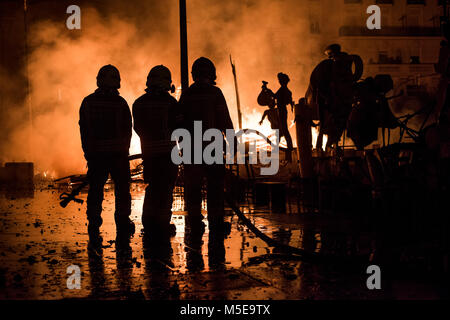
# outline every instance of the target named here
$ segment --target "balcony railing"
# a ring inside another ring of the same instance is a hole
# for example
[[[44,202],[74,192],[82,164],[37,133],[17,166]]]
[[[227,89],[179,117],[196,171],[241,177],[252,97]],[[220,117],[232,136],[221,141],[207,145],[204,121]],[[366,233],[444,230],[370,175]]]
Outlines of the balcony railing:
[[[366,70],[369,74],[388,73],[395,75],[411,75],[418,74],[425,75],[434,74],[435,72],[434,68],[434,64],[430,63],[418,64],[371,64],[369,63],[364,65]]]
[[[437,37],[441,36],[440,28],[430,27],[383,27],[380,29],[369,30],[367,27],[351,26],[342,26],[339,30],[339,36],[365,36],[369,37],[373,36],[400,37]]]

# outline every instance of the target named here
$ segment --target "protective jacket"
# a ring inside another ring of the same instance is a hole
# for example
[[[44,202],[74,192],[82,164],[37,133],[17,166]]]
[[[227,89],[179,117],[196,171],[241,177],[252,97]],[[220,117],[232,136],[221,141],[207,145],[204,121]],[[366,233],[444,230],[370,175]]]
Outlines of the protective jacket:
[[[83,150],[86,159],[99,156],[108,156],[116,154],[124,154],[128,155],[130,145],[132,130],[132,124],[131,113],[127,103],[119,94],[118,89],[112,89],[98,88],[95,92],[84,99],[81,105],[79,113],[80,118],[79,123]]]
[[[202,121],[202,126],[204,131],[211,128],[215,128],[223,132],[227,129],[233,129],[233,125],[223,93],[218,87],[212,85],[196,82],[189,87],[180,97],[180,110],[183,115],[183,126],[193,134],[193,129],[194,121]]]
[[[177,119],[177,101],[167,91],[155,91],[147,88],[146,93],[137,99],[134,103],[132,108],[133,110],[134,128],[141,140],[142,151],[145,157],[166,153],[170,153],[175,144],[171,139],[172,130],[176,129]]]

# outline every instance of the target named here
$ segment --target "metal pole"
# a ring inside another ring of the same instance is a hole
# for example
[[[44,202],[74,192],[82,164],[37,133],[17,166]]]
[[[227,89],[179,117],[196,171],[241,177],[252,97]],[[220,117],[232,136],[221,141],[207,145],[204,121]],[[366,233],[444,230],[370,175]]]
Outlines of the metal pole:
[[[180,27],[180,45],[181,67],[181,86],[183,91],[189,87],[188,64],[188,59],[187,36],[187,31],[186,8],[186,0],[180,0],[179,3]]]
[[[27,12],[27,0],[24,0],[24,51],[25,59],[26,93],[26,100],[28,108],[29,122],[29,152],[30,162],[33,158],[33,145],[32,141],[33,133],[33,113],[31,101],[30,88],[29,76],[28,55],[28,35]]]
[[[239,93],[238,88],[237,78],[235,64],[233,63],[231,55],[230,56],[230,61],[232,69],[232,73],[233,73],[235,87],[236,97],[237,108],[238,118],[238,122],[239,128],[237,129],[242,129],[242,115],[241,110]]]
[[[302,98],[299,103],[295,105],[295,118],[296,124],[297,146],[300,174],[301,178],[312,178],[313,176],[312,144],[312,136],[311,129],[312,117],[310,109]],[[321,148],[321,144],[320,144],[318,148]]]

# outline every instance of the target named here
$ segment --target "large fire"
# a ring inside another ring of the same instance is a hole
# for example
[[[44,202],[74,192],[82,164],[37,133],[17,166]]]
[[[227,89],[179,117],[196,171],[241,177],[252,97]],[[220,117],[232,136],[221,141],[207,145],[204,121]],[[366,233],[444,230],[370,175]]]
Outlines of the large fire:
[[[179,17],[176,2],[147,1],[143,12],[137,10],[128,19],[113,12],[99,12],[94,8],[83,8],[83,27],[77,34],[67,31],[64,24],[51,20],[39,21],[32,25],[28,39],[30,43],[29,75],[31,91],[30,98],[32,106],[32,135],[28,129],[29,122],[25,122],[28,107],[11,111],[11,122],[20,123],[5,144],[12,146],[6,160],[32,160],[39,170],[54,170],[57,176],[86,172],[86,164],[81,147],[78,123],[78,110],[83,98],[93,92],[96,87],[95,78],[99,68],[106,64],[113,64],[120,70],[122,82],[119,91],[131,107],[136,98],[144,93],[146,76],[151,67],[162,63],[171,70],[173,83],[179,87]],[[316,40],[303,38],[304,29],[308,27],[307,18],[294,10],[298,5],[297,1],[285,2],[259,1],[255,3],[218,1],[213,3],[194,0],[188,4],[188,21],[189,65],[200,56],[208,57],[215,62],[217,70],[217,83],[224,93],[235,128],[238,123],[234,82],[229,59],[231,53],[236,62],[243,127],[257,130],[266,136],[274,136],[268,120],[259,125],[264,108],[257,106],[256,99],[261,87],[261,80],[267,80],[274,91],[278,88],[277,72],[286,72],[291,78],[290,86],[295,102],[304,95],[312,66],[317,62],[311,59],[309,52],[315,50]],[[139,136],[133,133],[129,154],[141,153]],[[296,46],[291,45],[292,39],[302,39],[303,46],[312,50],[301,50]],[[289,112],[290,132],[295,146],[295,129],[292,125],[293,114]],[[35,148],[30,152],[26,146],[29,139]],[[266,24],[267,20],[280,21],[279,25]],[[182,90],[178,87],[173,97],[178,98]],[[231,14],[224,16],[224,9]],[[282,138],[281,146],[287,145]],[[271,37],[276,32],[277,38]]]
[[[312,143],[313,149],[317,149],[318,146],[317,145],[319,133],[319,128],[317,127],[312,127]],[[328,137],[327,135],[323,135],[321,150],[325,151],[327,142],[328,141]]]
[[[140,154],[141,152],[141,144],[140,139],[134,131],[133,132],[129,151],[130,155]]]

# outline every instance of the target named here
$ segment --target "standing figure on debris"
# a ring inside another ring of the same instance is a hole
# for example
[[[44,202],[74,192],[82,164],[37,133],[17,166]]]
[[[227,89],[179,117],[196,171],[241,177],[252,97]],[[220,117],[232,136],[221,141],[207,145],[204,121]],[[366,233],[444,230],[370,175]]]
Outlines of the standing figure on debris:
[[[287,105],[291,105],[291,112],[293,112],[294,104],[292,97],[292,93],[287,86],[290,80],[287,74],[282,73],[278,73],[277,77],[280,84],[279,90],[275,93],[275,97],[280,120],[280,138],[283,137],[286,139],[287,145],[287,159],[290,159],[290,153],[293,148],[292,139],[289,132],[287,116],[288,114]]]
[[[203,131],[212,128],[218,129],[225,134],[226,129],[233,129],[233,124],[230,117],[226,101],[220,89],[215,86],[216,74],[216,70],[213,62],[206,58],[201,57],[194,62],[192,68],[192,76],[194,83],[182,93],[179,103],[181,112],[183,116],[184,127],[194,136],[194,121],[201,121],[202,125]],[[185,176],[185,185],[184,189],[186,206],[188,211],[187,226],[192,231],[202,232],[204,225],[202,221],[203,217],[201,211],[202,198],[201,189],[202,191],[203,178],[206,178],[207,186],[207,204],[208,218],[210,233],[218,235],[226,233],[226,225],[224,222],[224,184],[225,166],[222,164],[213,164],[209,165],[204,164],[186,164],[184,168]],[[192,149],[192,155],[196,152],[203,152],[203,147],[201,151]]]
[[[291,91],[287,87],[287,85],[290,80],[286,74],[280,73],[278,75],[278,79],[281,86],[279,90],[275,93],[267,87],[268,82],[263,81],[262,89],[257,99],[258,104],[262,106],[267,106],[270,108],[265,111],[259,124],[261,125],[265,118],[268,117],[272,130],[279,130],[280,138],[284,136],[287,144],[286,160],[291,161],[291,152],[293,148],[292,139],[290,135],[287,123],[287,105],[291,105],[291,110],[293,110],[294,104]],[[279,107],[275,108],[276,104]]]
[[[134,129],[140,137],[144,163],[144,181],[149,184],[146,189],[142,217],[142,222],[145,233],[149,232],[151,236],[156,235],[174,235],[175,226],[170,224],[174,185],[177,176],[178,168],[171,160],[171,151],[175,144],[171,140],[171,133],[176,127],[177,113],[177,100],[167,92],[173,90],[171,74],[168,68],[162,65],[158,65],[151,69],[147,78],[145,93],[134,102],[133,108]]]
[[[322,137],[324,134],[328,135],[327,147],[337,145],[346,127],[348,117],[352,109],[353,95],[353,85],[360,79],[363,72],[363,64],[361,58],[356,55],[351,55],[341,51],[340,45],[336,44],[332,44],[326,48],[325,54],[329,57],[318,64],[311,74],[310,84],[306,95],[308,104],[313,107],[313,120],[320,119],[320,133],[318,141],[319,146],[322,142]],[[352,71],[353,63],[355,66],[355,72]]]
[[[118,69],[111,65],[106,65],[99,70],[97,77],[97,88],[95,92],[84,99],[81,106],[79,123],[83,150],[88,166],[88,173],[89,189],[87,203],[88,232],[90,236],[98,236],[102,220],[101,216],[104,186],[110,174],[114,183],[115,199],[115,220],[118,234],[132,235],[134,231],[134,223],[130,220],[131,208],[130,181],[130,169],[128,157],[132,131],[132,122],[130,110],[126,101],[119,95],[120,81],[120,75]]]

